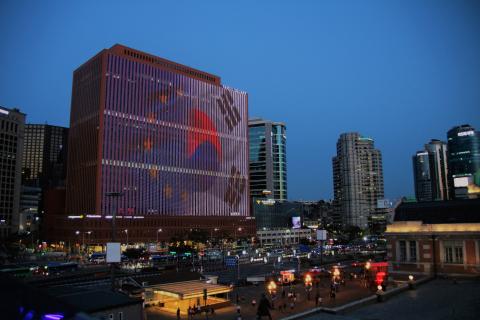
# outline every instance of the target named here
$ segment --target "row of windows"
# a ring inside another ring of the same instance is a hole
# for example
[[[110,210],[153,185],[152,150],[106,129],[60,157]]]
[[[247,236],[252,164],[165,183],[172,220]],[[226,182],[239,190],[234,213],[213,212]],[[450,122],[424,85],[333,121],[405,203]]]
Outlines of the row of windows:
[[[443,250],[442,261],[443,263],[460,264],[464,264],[464,255],[463,257],[464,246],[463,241],[442,241]],[[411,241],[403,240],[399,240],[398,243],[398,257],[399,261],[404,262],[418,262],[418,252],[417,248],[418,244],[417,241],[409,240]]]
[[[128,50],[124,50],[124,54],[128,55],[135,58],[140,59],[166,67],[172,69],[186,73],[199,78],[207,80],[213,82],[215,82],[216,79],[203,73],[197,72],[189,68],[178,65],[173,63],[169,63],[152,57]]]
[[[10,121],[2,120],[1,119],[1,124],[0,126],[1,130],[14,132],[17,133],[18,129],[18,124]]]

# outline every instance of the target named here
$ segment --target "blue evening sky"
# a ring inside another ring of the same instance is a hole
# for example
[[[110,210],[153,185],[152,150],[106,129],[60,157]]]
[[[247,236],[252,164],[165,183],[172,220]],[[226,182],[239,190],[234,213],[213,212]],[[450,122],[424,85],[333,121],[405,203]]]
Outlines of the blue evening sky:
[[[341,132],[356,131],[375,139],[376,147],[382,150],[386,196],[392,198],[413,194],[411,155],[431,138],[446,139],[446,131],[455,125],[469,123],[480,130],[480,1],[405,1],[74,1],[2,1],[0,7],[0,106],[18,107],[26,113],[28,122],[68,126],[71,90],[72,71],[100,50],[119,43],[219,75],[225,85],[248,91],[250,116],[258,116],[287,123],[289,199],[309,199],[332,198],[332,174],[331,159],[336,150],[336,140]]]

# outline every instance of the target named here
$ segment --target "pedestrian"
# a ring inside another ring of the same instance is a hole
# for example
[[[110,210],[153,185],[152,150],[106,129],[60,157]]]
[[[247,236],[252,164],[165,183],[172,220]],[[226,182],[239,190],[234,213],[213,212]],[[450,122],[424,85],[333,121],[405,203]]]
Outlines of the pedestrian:
[[[282,289],[282,298],[286,298],[285,297],[286,294],[284,289]]]
[[[197,311],[200,315],[201,313],[201,307],[199,303],[197,306]]]
[[[318,297],[318,305],[321,306],[323,301],[322,297]]]
[[[177,320],[180,320],[180,310],[178,306],[176,314],[177,316]]]
[[[273,320],[272,319],[270,312],[270,309],[272,309],[269,301],[264,293],[263,293],[261,298],[259,304],[257,311],[257,319],[262,319],[262,317],[266,316],[269,320]]]
[[[318,307],[319,298],[319,294],[317,291],[315,298],[315,306]]]
[[[290,309],[292,312],[294,308],[294,304],[293,299],[290,303]]]
[[[240,314],[241,310],[240,305],[237,305],[237,314]]]
[[[335,300],[336,296],[336,294],[335,290],[331,290],[330,295],[331,300]]]
[[[253,308],[256,306],[256,300],[254,299],[252,299],[251,304]]]
[[[283,305],[283,309],[286,313],[287,309],[287,305],[286,301],[284,301]]]
[[[192,310],[190,306],[189,306],[187,310],[187,316],[189,320],[192,318]]]
[[[215,313],[215,310],[212,306],[211,311],[211,312],[212,317]]]

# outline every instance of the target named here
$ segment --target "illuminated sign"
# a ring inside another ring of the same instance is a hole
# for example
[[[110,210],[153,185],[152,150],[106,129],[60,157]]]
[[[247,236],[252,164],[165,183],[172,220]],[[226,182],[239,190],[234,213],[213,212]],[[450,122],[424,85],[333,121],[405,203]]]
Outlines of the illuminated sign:
[[[460,137],[463,136],[472,136],[476,133],[472,130],[470,130],[468,131],[460,132],[456,135]]]
[[[0,109],[0,113],[7,115],[9,114],[9,111],[2,109]]]
[[[457,178],[454,178],[454,187],[459,188],[464,187],[468,187],[469,183],[469,177],[461,177]]]
[[[292,217],[292,228],[295,229],[300,229],[301,227],[301,218],[297,216],[298,217]]]

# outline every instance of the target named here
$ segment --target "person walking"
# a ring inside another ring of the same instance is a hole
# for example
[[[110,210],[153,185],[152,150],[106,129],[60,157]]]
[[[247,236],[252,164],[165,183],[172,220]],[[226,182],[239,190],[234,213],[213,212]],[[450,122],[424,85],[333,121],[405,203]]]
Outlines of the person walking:
[[[177,317],[177,320],[180,320],[180,310],[178,306],[176,313]]]
[[[331,300],[335,300],[336,296],[336,294],[335,290],[331,290],[330,295]]]
[[[263,293],[258,306],[257,313],[257,319],[263,319],[261,318],[267,316],[269,320],[272,320],[271,314],[270,313],[271,305],[265,294]]]

